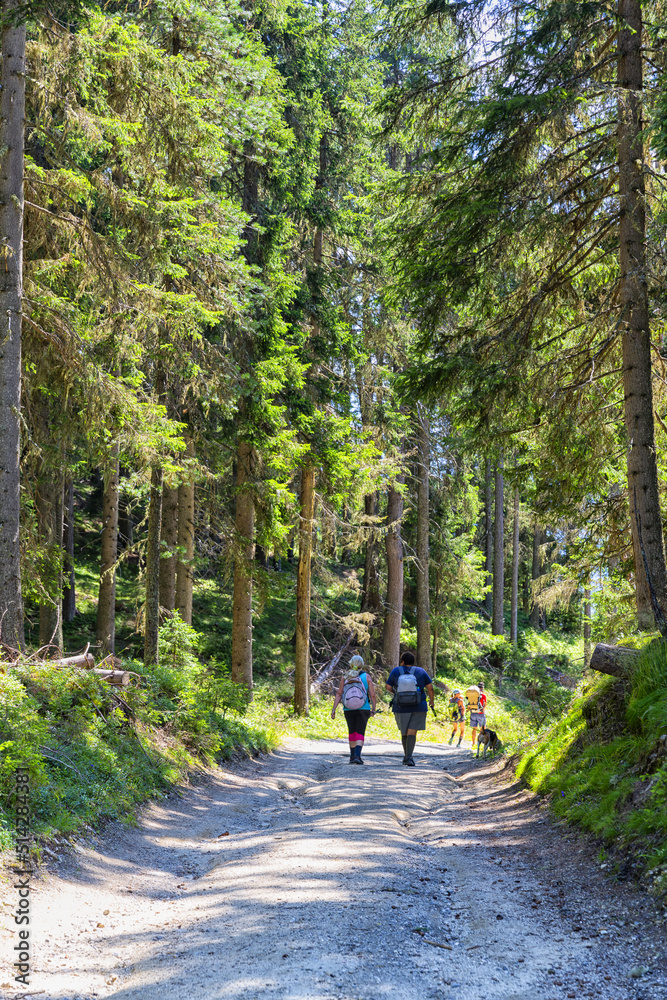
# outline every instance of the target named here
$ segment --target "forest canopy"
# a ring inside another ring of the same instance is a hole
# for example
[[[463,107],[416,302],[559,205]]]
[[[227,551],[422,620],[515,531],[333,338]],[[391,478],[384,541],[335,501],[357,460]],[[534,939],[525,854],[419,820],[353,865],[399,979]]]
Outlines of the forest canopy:
[[[161,659],[160,629],[172,619],[197,628],[209,584],[229,603],[229,626],[211,646],[211,671],[248,691],[272,664],[252,657],[256,632],[268,607],[286,594],[294,711],[308,713],[311,685],[343,650],[359,647],[368,663],[391,669],[413,631],[419,661],[434,671],[471,614],[516,648],[522,631],[557,625],[584,636],[615,640],[641,631],[667,634],[667,580],[663,540],[667,414],[664,320],[666,115],[663,2],[427,3],[209,2],[50,6],[3,2],[0,212],[5,264],[0,281],[4,327],[0,367],[0,626],[4,659],[15,664],[31,649],[48,661],[90,642],[100,656],[140,656],[148,667]],[[313,578],[339,582],[342,597],[326,604],[313,591]]]

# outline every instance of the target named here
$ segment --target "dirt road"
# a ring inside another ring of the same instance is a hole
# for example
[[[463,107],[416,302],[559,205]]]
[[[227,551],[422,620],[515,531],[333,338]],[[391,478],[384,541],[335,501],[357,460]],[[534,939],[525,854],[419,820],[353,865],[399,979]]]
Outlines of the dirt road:
[[[57,863],[35,883],[33,946],[36,954],[30,990],[11,988],[9,921],[3,934],[0,990],[4,997],[31,996],[44,1000],[114,997],[124,1000],[280,1000],[479,1000],[550,1000],[591,996],[614,1000],[649,1000],[667,997],[667,954],[664,913],[638,891],[607,876],[592,850],[573,834],[553,825],[534,800],[509,782],[500,764],[470,762],[470,754],[446,747],[418,748],[416,769],[401,766],[398,744],[372,740],[364,768],[350,766],[342,742],[293,741],[268,759],[240,764],[147,808],[137,829],[116,824]],[[2,894],[10,907],[15,901],[9,886]]]

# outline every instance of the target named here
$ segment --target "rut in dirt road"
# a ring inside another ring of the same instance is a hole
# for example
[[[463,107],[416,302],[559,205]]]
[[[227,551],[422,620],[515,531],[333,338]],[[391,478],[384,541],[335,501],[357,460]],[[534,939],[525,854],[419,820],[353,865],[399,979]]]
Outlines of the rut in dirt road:
[[[636,890],[617,884],[599,870],[593,852],[545,818],[532,799],[502,777],[502,765],[474,763],[461,751],[430,745],[419,747],[416,769],[401,767],[398,744],[370,740],[364,768],[348,766],[345,746],[341,742],[292,740],[284,750],[261,762],[247,762],[146,810],[138,830],[115,826],[46,879],[37,895],[33,988],[47,1000],[112,996],[124,1000],[256,1000],[417,1000],[432,999],[548,1000],[590,996],[613,1000],[651,1000],[666,997],[664,924],[656,906]]]

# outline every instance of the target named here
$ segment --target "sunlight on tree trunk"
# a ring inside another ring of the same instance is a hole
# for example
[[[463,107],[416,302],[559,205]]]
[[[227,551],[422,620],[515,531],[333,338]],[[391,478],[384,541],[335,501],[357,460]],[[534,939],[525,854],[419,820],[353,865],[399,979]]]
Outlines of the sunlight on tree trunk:
[[[495,471],[495,502],[494,535],[493,588],[492,635],[504,635],[504,485],[502,459],[500,459]]]
[[[144,652],[144,663],[148,666],[158,663],[158,637],[160,621],[159,606],[159,583],[160,537],[163,479],[162,465],[154,465],[152,469],[148,521],[148,532],[146,554],[146,573],[144,627],[145,631]]]
[[[0,236],[3,248],[3,265],[0,269],[0,483],[0,635],[3,642],[13,648],[23,647],[24,639],[19,530],[20,516],[21,333],[23,282],[23,258],[25,78],[26,25],[12,26],[5,21],[1,36],[0,142]],[[8,18],[17,11],[18,3],[2,2],[2,18]]]
[[[533,528],[532,553],[531,577],[533,584],[537,581],[542,574],[541,555],[542,533],[541,529],[535,520]],[[540,627],[541,613],[540,606],[533,592],[532,599],[532,606],[530,616],[531,626],[536,629]]]
[[[518,641],[518,614],[519,592],[518,580],[519,574],[519,557],[520,527],[519,523],[520,507],[519,489],[515,486],[514,495],[513,526],[513,548],[511,594],[511,619],[510,636],[512,644],[516,649]]]
[[[439,631],[438,618],[436,617],[433,626],[432,655],[431,666],[431,676],[435,677],[437,670],[437,664],[439,637]],[[435,614],[439,616],[440,609],[441,570],[439,566],[436,567],[436,579],[434,599]]]
[[[64,493],[64,508],[63,541],[62,545],[63,551],[63,620],[66,624],[74,619],[76,612],[76,596],[74,566],[74,493],[73,482],[70,478],[65,484]]]
[[[296,634],[294,692],[294,710],[297,715],[307,715],[309,710],[310,684],[309,671],[310,653],[311,556],[315,499],[315,468],[308,463],[303,465],[301,475],[299,532],[299,553],[297,575],[296,608]]]
[[[371,612],[379,615],[381,609],[380,586],[377,564],[378,552],[378,543],[373,529],[369,529],[369,534],[365,548],[363,585],[360,609],[363,612]],[[378,496],[376,492],[365,496],[364,501],[364,513],[367,518],[376,518],[378,514]]]
[[[485,464],[484,500],[485,522],[485,584],[488,589],[484,599],[484,606],[490,618],[492,617],[493,605],[493,529],[492,525],[493,519],[493,480],[491,462],[487,457]]]
[[[63,650],[63,630],[62,601],[63,581],[62,564],[63,506],[64,486],[62,475],[50,468],[38,484],[36,499],[39,539],[45,550],[45,573],[41,583],[48,592],[48,598],[40,602],[39,613],[39,647],[52,647],[46,655],[52,657]]]
[[[388,528],[385,538],[387,569],[387,579],[382,657],[384,667],[389,670],[398,665],[400,657],[400,634],[402,622],[403,603],[404,561],[403,544],[401,534],[401,522],[403,514],[403,498],[401,493],[393,487],[389,487],[387,506],[387,522]]]
[[[591,598],[590,581],[584,592],[584,618],[583,625],[584,647],[584,663],[587,668],[590,662],[592,650],[591,637],[591,625],[592,611]]]
[[[159,598],[160,606],[166,611],[171,612],[175,609],[176,583],[176,550],[178,543],[178,488],[170,487],[165,485],[163,489],[159,583]]]
[[[96,629],[96,636],[103,656],[115,652],[115,614],[116,572],[114,567],[117,559],[119,494],[119,446],[117,442],[112,446],[110,461],[105,473],[105,483],[102,516],[101,560]]]
[[[180,485],[178,491],[178,543],[179,553],[177,563],[176,594],[176,609],[185,623],[192,624],[194,556],[195,508],[195,491],[194,478],[190,478]],[[186,453],[188,457],[194,456],[194,442],[189,438]]]
[[[431,659],[430,606],[429,598],[430,556],[429,536],[430,526],[429,512],[430,442],[429,422],[426,414],[419,406],[416,414],[417,433],[417,528],[415,569],[417,590],[417,663],[427,670]]]
[[[620,217],[620,296],[622,307],[622,339],[625,429],[627,441],[627,472],[636,586],[637,611],[640,627],[650,629],[655,628],[655,610],[652,606],[652,595],[658,606],[658,613],[667,611],[665,596],[666,575],[655,444],[646,254],[645,164],[642,104],[643,70],[642,40],[643,32],[641,0],[619,0],[618,15],[623,26],[618,35],[618,142]]]
[[[254,459],[253,448],[249,443],[239,440],[237,450],[236,505],[235,524],[236,528],[233,593],[232,640],[231,664],[232,680],[247,687],[251,693],[253,685],[252,597],[253,589],[252,567],[255,553],[254,532],[255,511],[252,491]]]

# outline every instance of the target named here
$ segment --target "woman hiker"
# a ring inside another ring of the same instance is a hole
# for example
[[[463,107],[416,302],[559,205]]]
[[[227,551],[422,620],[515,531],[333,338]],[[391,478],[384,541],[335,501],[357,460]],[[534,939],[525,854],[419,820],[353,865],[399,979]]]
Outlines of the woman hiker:
[[[367,723],[370,716],[376,713],[376,695],[372,679],[364,670],[364,662],[362,656],[356,655],[350,659],[350,669],[341,679],[330,717],[334,719],[338,705],[342,702],[348,728],[350,755],[349,763],[360,765],[364,763],[361,757]]]
[[[427,694],[431,709],[434,709],[434,691],[431,678],[425,670],[415,665],[415,656],[410,652],[405,652],[401,658],[399,666],[394,668],[389,675],[386,682],[386,690],[392,692],[394,696],[392,706],[398,728],[401,733],[404,755],[402,763],[408,766],[415,766],[413,755],[416,742],[417,732],[426,728],[427,705]]]
[[[472,710],[470,714],[470,724],[472,727],[472,752],[475,752],[477,741],[477,730],[483,731],[486,725],[486,713],[487,697],[484,688],[484,683],[480,682],[477,686],[479,689],[477,711]]]
[[[447,745],[452,744],[456,734],[458,726],[459,732],[459,738],[457,746],[460,746],[464,737],[465,727],[465,704],[461,690],[457,688],[453,690],[449,703],[452,713],[452,723],[453,727],[451,737]]]

